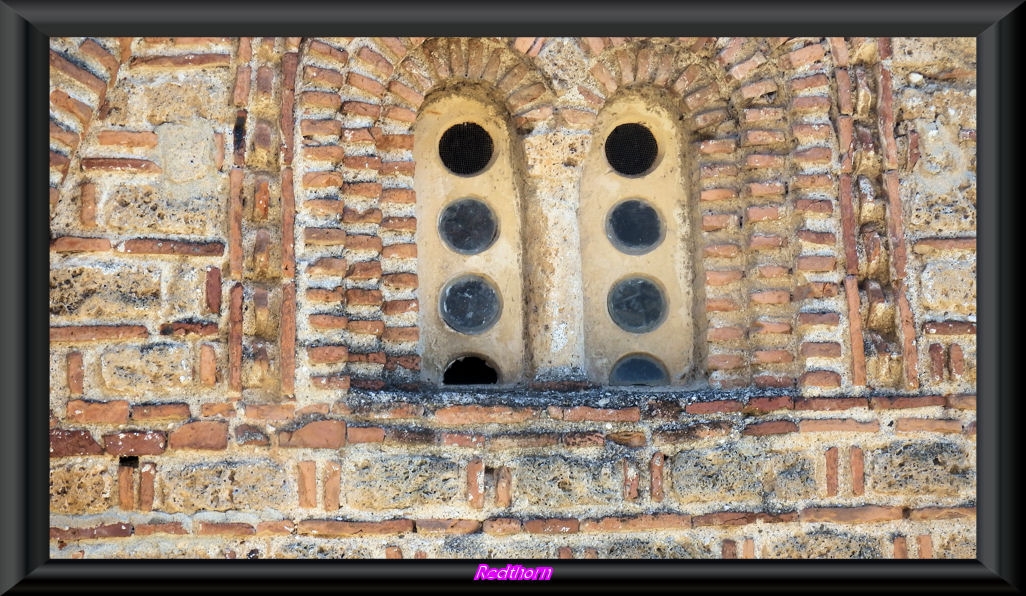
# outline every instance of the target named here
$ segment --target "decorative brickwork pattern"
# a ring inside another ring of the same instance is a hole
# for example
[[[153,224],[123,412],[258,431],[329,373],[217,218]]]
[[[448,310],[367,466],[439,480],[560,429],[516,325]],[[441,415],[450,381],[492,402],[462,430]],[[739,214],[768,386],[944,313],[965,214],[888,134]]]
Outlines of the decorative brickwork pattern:
[[[141,38],[52,38],[50,58],[50,545],[53,558],[208,558],[974,558],[976,517],[975,40],[880,38]],[[437,225],[417,220],[415,125],[434,100],[463,94],[486,99],[508,120],[522,195],[524,383],[520,386],[452,388],[424,382],[420,361],[433,338],[423,332],[423,296],[417,238]],[[582,168],[603,109],[625,98],[658,106],[679,119],[684,190],[678,244],[687,251],[693,333],[689,369],[665,389],[596,387],[588,375],[578,208]]]

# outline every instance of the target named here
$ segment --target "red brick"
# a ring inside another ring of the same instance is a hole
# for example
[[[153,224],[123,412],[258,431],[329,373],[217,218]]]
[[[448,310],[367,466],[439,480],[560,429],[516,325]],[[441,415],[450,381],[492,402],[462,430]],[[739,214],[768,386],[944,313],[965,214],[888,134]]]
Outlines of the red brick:
[[[908,518],[912,521],[932,521],[956,519],[972,519],[976,517],[976,507],[928,507],[924,508],[911,510]]]
[[[373,335],[379,337],[383,334],[385,327],[385,323],[380,320],[350,320],[347,326],[348,330],[355,334]]]
[[[295,406],[292,404],[269,404],[265,405],[255,404],[244,404],[244,414],[246,418],[262,420],[286,420],[292,418]]]
[[[758,522],[771,523],[792,522],[797,520],[798,515],[793,512],[787,512],[775,514],[766,513],[725,511],[701,515],[692,517],[692,523],[694,527],[707,526],[734,526],[751,524]]]
[[[329,345],[327,346],[321,346],[311,347],[307,349],[307,354],[311,363],[318,364],[343,363],[347,361],[348,357],[348,350],[347,346],[341,345]]]
[[[765,221],[774,221],[779,219],[780,215],[780,207],[773,205],[769,206],[751,206],[746,209],[746,221],[751,223]]]
[[[798,431],[798,427],[794,422],[787,420],[770,421],[750,424],[743,429],[742,434],[746,436],[760,436],[784,434]]]
[[[79,122],[83,127],[90,121],[92,115],[92,109],[89,105],[70,96],[66,93],[58,89],[51,92],[49,98],[52,105],[57,108],[67,112]]]
[[[791,271],[789,268],[777,265],[764,265],[756,267],[756,271],[759,277],[772,279],[773,278],[779,278],[791,275]]]
[[[896,432],[920,432],[943,433],[961,433],[963,429],[961,420],[937,419],[909,418],[900,418],[896,420],[895,429]]]
[[[95,41],[91,39],[87,39],[78,47],[84,54],[93,58],[102,64],[109,75],[111,75],[116,72],[120,65],[119,59],[117,58]]]
[[[584,406],[578,406],[570,408],[562,408],[552,406],[548,407],[548,413],[551,418],[560,419],[567,421],[620,422],[640,422],[640,409],[636,407],[617,409],[603,409]]]
[[[357,427],[347,426],[347,441],[349,444],[362,443],[378,443],[384,440],[385,433],[383,428],[379,427]]]
[[[976,410],[976,395],[953,395],[946,398],[946,407],[955,409]]]
[[[655,513],[630,516],[607,517],[596,519],[585,519],[580,524],[580,532],[644,532],[654,530],[678,530],[692,527],[692,519],[691,515],[672,513]]]
[[[942,322],[930,322],[923,324],[924,332],[929,335],[976,335],[977,328],[976,323],[959,321],[944,321]]]
[[[738,310],[739,308],[736,302],[728,298],[707,298],[706,303],[706,312],[729,312]]]
[[[112,326],[84,326],[62,327],[50,327],[50,342],[105,341],[148,337],[148,332],[146,328],[140,325],[114,325]]]
[[[505,406],[488,406],[467,405],[443,407],[435,411],[434,418],[440,424],[456,425],[497,423],[514,424],[537,418],[538,411],[528,408],[513,408]]]
[[[158,139],[156,133],[145,131],[125,131],[109,130],[98,133],[96,138],[98,145],[113,146],[118,146],[132,148],[149,148],[156,147]]]
[[[329,375],[325,376],[311,376],[310,379],[311,384],[315,389],[345,391],[349,389],[351,385],[351,378],[347,375]]]
[[[879,421],[873,421],[864,422],[851,419],[809,419],[799,421],[799,430],[802,432],[879,432]]]
[[[706,285],[717,286],[727,285],[741,279],[743,275],[743,272],[739,270],[730,270],[728,271],[706,271]]]
[[[736,141],[733,139],[716,139],[712,140],[701,141],[698,146],[699,152],[706,155],[725,154],[733,152],[736,148]]]
[[[752,302],[756,304],[788,304],[791,300],[790,293],[786,290],[765,290],[761,291],[753,292],[750,296]]]
[[[302,135],[306,137],[319,136],[332,136],[337,137],[342,134],[342,125],[341,121],[329,118],[316,120],[310,119],[305,119],[300,121],[300,131]],[[318,172],[310,172],[304,176],[304,185],[306,185],[307,177]]]
[[[309,322],[311,326],[319,330],[336,329],[345,329],[348,324],[348,318],[340,315],[322,314],[314,314],[309,316]]]
[[[794,204],[794,209],[796,213],[803,214],[833,215],[833,203],[828,200],[806,199],[797,199]]]
[[[730,370],[740,368],[744,366],[745,360],[743,356],[736,354],[712,354],[707,357],[706,364],[708,370]]]
[[[97,94],[102,99],[107,91],[107,83],[89,71],[71,62],[53,50],[51,49],[49,55],[49,64],[50,68],[66,75]]]
[[[105,450],[109,454],[119,456],[146,455],[155,455],[163,453],[167,446],[167,440],[166,433],[157,431],[126,431],[103,435]]]
[[[325,108],[334,111],[339,111],[343,104],[340,95],[336,93],[320,91],[306,91],[300,94],[300,103],[303,107],[318,108]]]
[[[64,236],[53,239],[50,244],[50,250],[56,252],[98,252],[109,251],[111,247],[110,241],[102,238],[91,238],[69,237]]]
[[[752,322],[751,333],[755,335],[767,335],[788,334],[792,332],[792,328],[790,323],[785,321],[778,321],[766,319],[758,319]]]
[[[56,428],[49,431],[49,457],[55,458],[84,455],[98,455],[103,453],[103,449],[92,437],[91,433],[86,430],[68,430]]]
[[[217,323],[212,323],[188,321],[162,323],[159,331],[162,336],[168,336],[181,338],[194,335],[205,336],[217,335],[219,330]]]
[[[165,523],[134,524],[134,535],[139,536],[149,536],[157,534],[179,535],[183,535],[188,533],[183,526],[181,522],[169,522]]]
[[[760,81],[755,82],[745,85],[740,88],[740,92],[743,98],[747,99],[751,99],[775,92],[779,89],[776,82],[771,79],[765,79]]]
[[[752,380],[755,386],[762,388],[787,388],[794,387],[795,383],[793,376],[783,375],[759,374],[754,376]]]
[[[160,404],[138,404],[131,407],[130,415],[132,420],[141,421],[168,420],[187,420],[190,416],[190,409],[188,403],[162,403]]]
[[[809,298],[828,298],[837,296],[839,289],[838,284],[827,282],[811,282],[795,289],[794,297],[797,302]]]
[[[791,352],[787,350],[758,350],[753,353],[755,363],[760,364],[772,364],[792,362],[794,358]]]
[[[315,461],[301,461],[297,463],[297,487],[299,507],[304,508],[313,508],[317,507],[317,496],[316,492],[317,482],[317,474],[316,470],[317,464]]]
[[[737,412],[742,410],[743,405],[740,401],[734,400],[717,400],[715,401],[701,402],[689,404],[685,407],[685,411],[689,414],[700,415],[718,413],[722,413]]]
[[[801,523],[872,523],[898,520],[902,519],[903,513],[901,507],[892,507],[869,505],[853,507],[813,507],[802,510],[799,516]]]
[[[478,532],[482,527],[482,522],[477,520],[461,519],[419,519],[415,521],[416,532],[419,534],[470,534]]]
[[[159,254],[193,256],[222,256],[224,252],[224,244],[220,242],[190,242],[165,239],[132,239],[124,242],[122,246],[125,253],[136,254]]]
[[[705,247],[704,252],[704,257],[715,258],[732,258],[737,257],[740,253],[740,248],[734,244],[714,244]]]
[[[127,401],[121,400],[102,402],[78,400],[72,400],[67,403],[66,416],[67,421],[79,423],[123,424],[127,423],[129,415],[129,405]]]
[[[744,406],[743,411],[750,414],[762,414],[783,409],[792,409],[793,405],[793,398],[786,396],[779,396],[777,397],[759,397],[751,398],[748,403]]]
[[[282,431],[278,432],[279,445],[283,447],[337,449],[345,444],[346,428],[345,422],[340,420],[322,420],[309,423],[293,431]]]
[[[484,464],[480,457],[475,457],[467,463],[467,497],[469,505],[476,509],[482,509],[484,500]]]
[[[524,531],[534,534],[556,534],[560,535],[564,534],[577,533],[580,528],[580,522],[575,519],[559,519],[552,518],[548,519],[534,519],[525,521],[523,524]]]
[[[383,521],[349,521],[327,520],[303,520],[298,522],[297,533],[301,535],[313,535],[325,537],[345,537],[367,535],[399,534],[412,533],[414,529],[414,520],[400,519]]]
[[[648,443],[644,433],[640,431],[621,431],[606,435],[606,439],[617,444],[633,448],[645,446]]]
[[[840,318],[838,313],[827,313],[805,312],[798,314],[797,320],[799,327],[824,325],[827,326],[837,326],[840,322]]]
[[[917,408],[939,406],[945,406],[946,402],[945,397],[937,395],[933,396],[899,397],[876,397],[870,398],[869,403],[873,409],[898,409]]]
[[[864,455],[862,449],[856,446],[852,446],[849,451],[850,468],[852,477],[852,494],[855,496],[861,496],[864,492]]]
[[[854,397],[849,398],[837,397],[826,397],[822,398],[799,398],[794,401],[794,409],[799,410],[828,411],[833,411],[846,410],[856,408],[867,408],[867,399]],[[820,372],[829,372],[827,371],[817,371]]]
[[[506,535],[515,534],[521,532],[522,524],[519,519],[509,518],[492,518],[483,521],[483,532],[490,535]]]
[[[785,186],[782,182],[776,181],[769,181],[765,182],[754,182],[747,185],[748,194],[753,197],[782,197],[786,190]]]
[[[347,240],[346,231],[338,228],[304,228],[304,242],[308,245],[343,245]]]
[[[799,271],[818,272],[826,272],[833,271],[836,267],[836,257],[830,256],[799,256],[797,259],[797,268]]]
[[[228,433],[228,425],[226,421],[197,421],[184,424],[171,433],[169,439],[171,449],[177,449],[218,450],[227,449]]]
[[[928,254],[940,251],[965,251],[976,252],[976,238],[926,238],[915,242],[913,250],[919,254]]]
[[[783,131],[771,130],[747,130],[742,133],[742,145],[747,146],[756,146],[786,143],[786,135]]]
[[[839,374],[833,371],[819,370],[814,371],[809,371],[801,375],[799,382],[803,386],[811,386],[825,388],[836,388],[841,386],[841,378]]]
[[[756,234],[749,239],[748,248],[751,250],[770,250],[780,248],[786,245],[786,241],[784,237],[774,235]]]
[[[599,432],[569,432],[562,435],[560,440],[562,445],[568,448],[578,448],[598,446],[603,446],[605,443],[605,437]]]

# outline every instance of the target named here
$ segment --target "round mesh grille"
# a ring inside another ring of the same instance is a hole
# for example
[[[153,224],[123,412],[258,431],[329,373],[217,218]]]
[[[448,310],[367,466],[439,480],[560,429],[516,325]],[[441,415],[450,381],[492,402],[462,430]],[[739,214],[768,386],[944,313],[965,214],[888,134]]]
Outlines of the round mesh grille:
[[[655,138],[650,130],[643,125],[636,123],[627,123],[616,126],[606,139],[605,146],[605,153],[609,164],[619,173],[628,176],[634,176],[642,174],[649,170],[655,161],[658,151],[658,146]]]
[[[607,219],[606,226],[607,236],[618,249],[627,254],[637,255],[649,252],[661,242],[663,235],[663,229],[661,220],[656,210],[646,202],[634,198],[620,203],[611,210]]]
[[[630,385],[655,386],[668,384],[669,378],[665,369],[659,361],[648,355],[635,354],[626,356],[618,361],[614,366],[610,374],[610,385]]]
[[[442,318],[448,326],[459,332],[467,334],[479,334],[493,326],[501,313],[501,306],[498,292],[485,278],[475,275],[466,275],[453,280],[443,288],[441,295],[440,313]]]
[[[453,250],[462,254],[476,254],[482,252],[492,245],[497,236],[498,225],[494,214],[487,204],[477,199],[467,198],[453,202],[444,208],[439,218],[439,233],[444,242]]]
[[[459,175],[470,175],[478,173],[486,167],[491,159],[493,151],[493,142],[491,137],[480,125],[470,122],[465,122],[451,127],[443,133],[439,141],[439,156],[445,166],[452,172]]]
[[[617,325],[626,331],[634,333],[643,333],[651,331],[660,325],[666,314],[666,302],[661,290],[653,281],[639,277],[635,277],[623,280],[614,285],[610,291],[607,300],[607,306],[610,316]]]

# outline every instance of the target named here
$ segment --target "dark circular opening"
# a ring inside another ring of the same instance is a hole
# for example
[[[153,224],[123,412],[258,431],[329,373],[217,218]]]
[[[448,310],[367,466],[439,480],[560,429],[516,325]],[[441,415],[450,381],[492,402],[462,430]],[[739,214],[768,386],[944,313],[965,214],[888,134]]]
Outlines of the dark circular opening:
[[[475,385],[496,384],[498,380],[498,372],[483,359],[475,356],[468,356],[455,359],[446,369],[443,375],[443,385]]]
[[[491,137],[480,125],[470,122],[465,122],[451,127],[443,133],[439,142],[439,156],[445,166],[452,172],[459,175],[469,175],[478,173],[486,167],[491,159],[493,151],[493,142]]]
[[[669,377],[663,365],[655,358],[645,355],[627,355],[614,365],[610,374],[610,385],[652,386],[667,385],[669,381]]]
[[[658,145],[653,134],[646,126],[636,123],[627,123],[616,126],[606,138],[605,151],[608,163],[620,174],[631,176],[642,174],[649,170],[655,162],[658,151]]]
[[[656,247],[661,241],[663,237],[663,226],[658,212],[646,202],[636,199],[631,199],[620,203],[611,210],[607,219],[606,226],[607,236],[616,247],[624,253],[637,255],[647,253]]]
[[[495,324],[501,312],[501,307],[498,291],[485,279],[476,275],[468,275],[455,279],[442,289],[440,309],[442,318],[448,326],[459,332],[467,334],[480,334]]]
[[[439,234],[448,247],[457,252],[464,254],[476,254],[488,249],[497,237],[498,225],[493,211],[482,201],[470,197],[453,202],[443,209],[439,218]]]
[[[626,331],[634,333],[643,333],[651,331],[660,325],[666,314],[666,304],[662,291],[653,281],[638,277],[623,280],[614,285],[609,293],[607,301],[608,312],[615,323]]]

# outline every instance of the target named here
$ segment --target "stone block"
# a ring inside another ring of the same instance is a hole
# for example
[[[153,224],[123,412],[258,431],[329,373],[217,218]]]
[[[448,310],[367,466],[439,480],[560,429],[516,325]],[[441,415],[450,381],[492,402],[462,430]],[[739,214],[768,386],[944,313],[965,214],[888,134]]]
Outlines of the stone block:
[[[954,442],[896,442],[868,453],[866,474],[870,491],[880,494],[893,495],[921,495],[950,496],[975,493],[976,477],[974,454]]]
[[[155,266],[132,265],[125,263],[108,263],[53,268],[50,272],[50,314],[57,319],[74,318],[102,319],[107,318],[121,319],[142,316],[159,305],[161,297],[161,270]]]
[[[525,506],[541,506],[549,508],[615,504],[622,498],[623,486],[623,469],[619,462],[605,461],[592,461],[556,456],[523,458],[512,466],[514,485],[512,492],[515,507]]]
[[[922,304],[927,309],[952,314],[963,315],[976,314],[976,266],[975,259],[970,260],[934,261],[927,264],[919,278]]]
[[[342,496],[349,506],[357,509],[370,510],[399,509],[437,505],[460,504],[465,502],[465,482],[458,462],[437,456],[396,456],[358,457],[342,462]]]
[[[294,490],[289,484],[286,473],[282,467],[270,461],[226,462],[217,462],[162,466],[158,468],[154,506],[154,510],[172,513],[192,513],[198,511],[261,510],[295,501],[294,497],[289,496]]]
[[[49,485],[50,495],[50,513],[71,514],[86,514],[103,512],[113,507],[117,499],[116,479],[106,463],[75,463],[63,465],[53,465],[50,469]]]
[[[822,529],[791,537],[769,545],[765,552],[765,558],[790,559],[873,559],[883,557],[880,541],[878,537],[852,534],[846,532]]]

